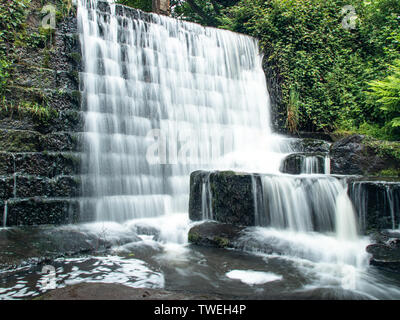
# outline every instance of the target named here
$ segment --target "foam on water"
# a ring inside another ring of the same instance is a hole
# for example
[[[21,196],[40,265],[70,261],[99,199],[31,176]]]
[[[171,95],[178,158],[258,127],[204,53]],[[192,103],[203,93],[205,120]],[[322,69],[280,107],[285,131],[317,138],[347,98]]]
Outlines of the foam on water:
[[[244,283],[251,285],[256,285],[263,284],[268,282],[277,281],[282,279],[282,275],[277,275],[273,273],[268,272],[264,272],[249,270],[233,270],[227,273],[226,272],[226,276],[231,279],[237,279],[243,282]]]

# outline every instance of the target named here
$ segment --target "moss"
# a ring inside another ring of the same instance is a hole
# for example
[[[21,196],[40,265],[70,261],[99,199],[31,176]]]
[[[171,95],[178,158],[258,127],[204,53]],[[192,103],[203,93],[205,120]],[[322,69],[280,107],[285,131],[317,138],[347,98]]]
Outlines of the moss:
[[[10,103],[4,100],[0,105],[0,113],[4,116],[8,116],[12,118],[16,116],[20,118],[20,119],[25,118],[31,119],[35,123],[39,125],[45,125],[52,119],[58,117],[58,112],[46,104],[40,104],[36,102],[28,101],[23,101],[16,103]]]
[[[198,243],[198,242],[200,239],[200,235],[198,233],[194,232],[189,232],[188,237],[188,241],[192,243]]]
[[[45,68],[49,68],[50,66],[50,51],[47,49],[43,51],[43,55],[42,66]]]
[[[81,63],[81,58],[82,60],[81,54],[78,52],[71,52],[73,53],[69,53],[68,56],[71,60],[78,64]]]
[[[4,151],[13,152],[35,152],[40,151],[39,138],[39,134],[35,132],[22,130],[0,130],[0,150]]]
[[[396,142],[384,141],[376,140],[372,138],[368,137],[367,136],[364,140],[365,144],[369,147],[373,149],[374,149],[377,154],[378,155],[384,157],[390,157],[394,159],[400,164],[400,142]]]
[[[225,248],[229,245],[229,240],[226,238],[216,236],[213,240],[215,241],[218,246],[218,247]]]
[[[381,170],[377,175],[377,176],[384,177],[400,177],[400,169],[395,169],[391,168],[389,169]]]

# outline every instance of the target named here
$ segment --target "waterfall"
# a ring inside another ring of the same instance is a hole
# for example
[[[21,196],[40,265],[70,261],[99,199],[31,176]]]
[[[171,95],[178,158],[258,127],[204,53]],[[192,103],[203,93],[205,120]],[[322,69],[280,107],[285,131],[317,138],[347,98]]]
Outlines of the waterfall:
[[[343,190],[339,194],[336,199],[336,233],[339,240],[356,240],[357,231],[357,227],[353,205],[351,201],[347,195],[347,188]],[[348,214],[349,212],[354,214]]]
[[[301,173],[310,174],[316,173],[320,173],[321,168],[320,168],[319,164],[319,160],[318,157],[314,156],[306,156],[308,157],[304,157],[302,164],[301,171]]]
[[[228,31],[211,28],[133,9],[107,2],[80,0],[78,4],[78,19],[83,60],[83,71],[80,75],[85,119],[85,145],[83,187],[85,210],[92,212],[93,220],[122,222],[133,219],[162,216],[173,213],[187,214],[190,172],[197,170],[231,170],[278,174],[262,178],[261,187],[253,183],[253,193],[262,192],[262,201],[255,200],[257,221],[265,224],[268,211],[271,226],[298,231],[333,230],[335,226],[336,199],[344,188],[336,178],[310,175],[309,178],[296,179],[279,174],[280,163],[291,150],[291,140],[272,133],[270,126],[270,114],[269,97],[257,41],[253,38]],[[205,181],[202,186],[202,209],[204,219],[212,218],[210,183]],[[308,173],[319,173],[323,166],[317,157],[306,157],[303,170]],[[352,215],[353,211],[342,213]]]
[[[256,39],[247,36],[185,22],[105,2],[80,0],[78,4],[78,19],[83,61],[83,71],[80,75],[83,101],[82,105],[85,115],[85,151],[82,184],[83,193],[86,200],[85,211],[92,211],[95,220],[100,221],[108,220],[122,222],[130,219],[163,215],[173,212],[187,213],[189,186],[189,173],[197,169],[226,169],[279,170],[280,150],[288,147],[272,134],[269,124],[269,98]]]

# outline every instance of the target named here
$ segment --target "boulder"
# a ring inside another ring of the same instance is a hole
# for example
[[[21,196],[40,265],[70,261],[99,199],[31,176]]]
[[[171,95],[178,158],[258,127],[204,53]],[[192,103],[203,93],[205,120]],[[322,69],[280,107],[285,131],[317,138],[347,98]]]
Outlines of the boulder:
[[[244,227],[237,226],[230,224],[214,222],[207,221],[197,225],[193,227],[189,230],[188,237],[189,242],[193,244],[204,246],[222,248],[235,248],[235,243],[240,239],[241,233],[244,229]]]
[[[366,249],[372,256],[370,260],[370,264],[389,271],[400,272],[400,233],[397,233],[385,231],[376,236],[375,235],[375,239],[379,238],[378,239],[377,243],[369,245]]]
[[[329,155],[331,159],[331,173],[334,174],[361,175],[373,175],[390,168],[400,169],[400,164],[398,159],[394,155],[382,148],[385,144],[379,141],[373,141],[362,135],[351,135],[336,142],[331,146]]]
[[[76,226],[66,226],[56,227],[52,225],[42,225],[40,226],[30,226],[14,227],[0,230],[0,250],[2,253],[0,256],[0,271],[8,270],[12,271],[15,267],[27,264],[34,264],[60,257],[98,251],[103,251],[111,247],[114,244],[109,240],[99,235],[90,233]],[[135,241],[134,237],[129,241]]]

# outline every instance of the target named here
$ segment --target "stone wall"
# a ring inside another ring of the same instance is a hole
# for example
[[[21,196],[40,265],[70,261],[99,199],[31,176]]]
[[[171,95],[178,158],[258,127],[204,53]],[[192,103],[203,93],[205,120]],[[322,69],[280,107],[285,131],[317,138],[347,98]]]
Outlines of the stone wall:
[[[57,11],[56,31],[49,33],[45,43],[15,46],[16,56],[7,90],[1,104],[0,121],[0,226],[58,223],[67,223],[77,221],[79,213],[79,205],[76,199],[80,192],[80,180],[78,175],[80,170],[80,133],[82,129],[82,118],[80,108],[79,75],[80,65],[80,45],[77,31],[76,8],[72,7],[68,13]],[[41,1],[31,1],[27,14],[26,31],[27,36],[38,34],[43,14],[40,13],[42,6]],[[48,1],[54,4],[59,11],[61,1]],[[40,114],[42,106],[48,113]]]

